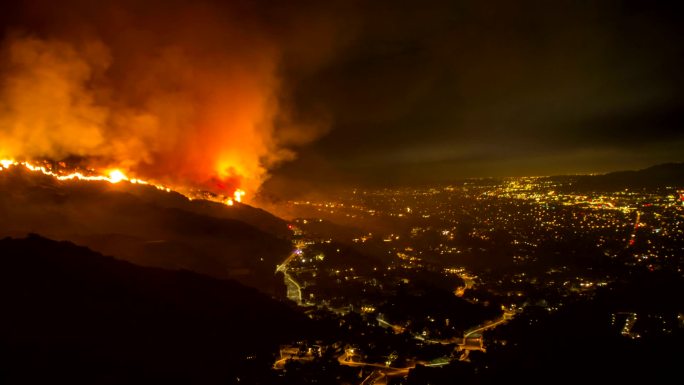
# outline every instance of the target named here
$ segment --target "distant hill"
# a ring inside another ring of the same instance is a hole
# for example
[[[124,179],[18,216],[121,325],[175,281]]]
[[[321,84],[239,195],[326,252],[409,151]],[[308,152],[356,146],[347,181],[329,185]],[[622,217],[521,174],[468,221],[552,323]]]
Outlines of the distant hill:
[[[634,171],[625,171],[613,172],[601,175],[588,175],[571,178],[576,179],[571,188],[574,190],[613,191],[628,188],[647,188],[676,187],[684,187],[684,163],[668,163],[650,167],[645,169]]]
[[[295,310],[235,281],[215,279],[189,272],[140,267],[102,255],[67,242],[56,242],[35,235],[24,239],[0,239],[0,369],[0,384],[34,383],[105,384],[138,383],[235,383],[241,370],[254,370],[249,365],[266,365],[261,370],[267,370],[280,343],[290,340],[311,329],[310,320]]]
[[[292,251],[287,226],[284,221],[262,210],[241,204],[230,207],[217,203],[202,201],[191,201],[177,193],[162,191],[153,187],[126,183],[113,184],[101,182],[60,181],[50,177],[20,169],[0,172],[0,236],[23,236],[28,233],[39,233],[53,239],[74,241],[97,251],[142,265],[175,269],[185,269],[221,278],[232,278],[272,294],[277,294],[284,290],[282,281],[274,276],[275,267]]]

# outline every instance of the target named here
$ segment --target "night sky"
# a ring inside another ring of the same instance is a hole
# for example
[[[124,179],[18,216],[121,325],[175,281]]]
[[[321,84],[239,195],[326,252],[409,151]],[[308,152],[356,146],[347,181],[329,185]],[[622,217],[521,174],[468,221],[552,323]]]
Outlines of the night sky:
[[[684,160],[683,37],[682,7],[655,2],[629,1],[447,1],[418,5],[405,2],[360,7],[346,18],[351,39],[336,49],[333,59],[295,85],[300,107],[323,106],[330,109],[331,131],[312,146],[303,149],[298,159],[279,170],[273,183],[286,176],[306,182],[315,179],[327,182],[349,180],[381,185],[387,183],[442,182],[461,177],[535,175],[608,171],[644,167],[658,163]]]
[[[243,59],[252,70],[252,82],[242,86],[257,97],[255,103],[272,122],[257,144],[266,170],[253,180],[255,186],[271,175],[263,190],[278,195],[324,186],[376,185],[446,182],[465,177],[539,175],[596,172],[640,168],[664,162],[684,161],[684,38],[684,5],[680,2],[613,1],[323,1],[240,1],[228,2],[198,1],[67,1],[58,5],[37,0],[13,3],[0,18],[6,38],[18,32],[50,41],[63,38],[78,48],[83,35],[102,43],[111,57],[103,71],[110,111],[130,111],[135,100],[151,105],[159,94],[166,97],[181,89],[180,104],[198,95],[211,98],[214,76],[202,77],[202,88],[191,83],[197,74],[220,72],[221,63],[238,63],[230,77],[219,76],[218,86],[229,89]],[[178,47],[189,82],[175,84],[173,67],[155,66],[155,58],[142,55],[161,45]],[[140,69],[164,92],[114,98],[130,89]],[[155,177],[171,167],[156,167],[177,152],[159,150],[136,167]],[[241,103],[241,93],[227,94],[221,101]],[[271,115],[264,101],[277,98],[277,112]],[[260,89],[265,83],[278,83],[273,92]],[[241,113],[241,107],[232,112],[210,115],[222,117]],[[158,81],[158,73],[172,74],[170,80]],[[201,135],[214,132],[199,124]]]

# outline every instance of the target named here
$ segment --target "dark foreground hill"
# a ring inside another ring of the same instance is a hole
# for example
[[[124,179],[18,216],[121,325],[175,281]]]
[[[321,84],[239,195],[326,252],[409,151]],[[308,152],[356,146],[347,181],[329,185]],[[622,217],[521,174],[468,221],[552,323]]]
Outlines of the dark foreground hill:
[[[267,370],[280,342],[288,341],[310,328],[309,319],[289,307],[234,281],[213,279],[193,273],[141,267],[107,257],[67,242],[56,242],[35,235],[24,239],[0,239],[0,384],[28,383],[105,384],[140,383],[235,383],[243,371]]]
[[[53,239],[72,241],[102,253],[130,261],[138,265],[189,270],[221,278],[232,278],[271,294],[277,294],[282,290],[282,281],[274,277],[275,268],[291,251],[286,223],[264,211],[242,204],[230,207],[217,203],[202,201],[191,201],[177,193],[162,191],[150,186],[134,185],[127,183],[112,184],[105,182],[60,181],[50,177],[17,168],[0,172],[0,236],[24,236],[28,233],[38,233]]]

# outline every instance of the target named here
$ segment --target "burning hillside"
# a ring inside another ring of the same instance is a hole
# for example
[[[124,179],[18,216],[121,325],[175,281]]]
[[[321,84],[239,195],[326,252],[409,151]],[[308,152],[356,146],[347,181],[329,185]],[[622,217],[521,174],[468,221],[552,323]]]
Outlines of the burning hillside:
[[[294,150],[316,138],[322,131],[319,119],[302,117],[290,111],[279,71],[288,45],[281,32],[297,24],[287,18],[277,23],[250,4],[217,2],[111,1],[92,3],[78,1],[56,4],[37,0],[8,8],[8,21],[0,42],[0,158],[35,162],[46,159],[58,162],[78,158],[88,170],[97,170],[95,176],[110,180],[149,181],[183,191],[207,191],[239,201],[243,196],[250,197],[267,177],[271,168],[294,157]],[[316,54],[300,60],[316,61]],[[108,174],[112,170],[118,170],[114,176]]]
[[[273,274],[274,268],[291,250],[286,223],[262,210],[238,202],[229,208],[225,204],[203,200],[194,200],[163,186],[132,178],[112,170],[109,175],[97,174],[90,170],[67,171],[60,166],[2,161],[0,165],[0,238],[8,236],[22,237],[32,233],[58,240],[69,240],[106,254],[141,265],[194,271],[221,278],[232,278],[266,292],[277,294],[282,283]]]
[[[130,178],[119,169],[114,169],[104,170],[101,174],[93,169],[80,170],[74,167],[68,167],[65,162],[54,163],[45,161],[40,163],[22,162],[10,159],[0,159],[0,172],[8,170],[14,167],[24,168],[29,171],[52,177],[58,180],[71,180],[104,182],[108,182],[114,184],[122,182],[128,182],[132,184],[149,185],[153,186],[158,189],[168,192],[172,191],[171,187],[136,178]],[[241,202],[245,192],[240,189],[235,189],[231,195],[220,195],[207,191],[187,189],[182,187],[172,189],[191,200],[197,198],[224,203],[229,206],[233,206],[235,202]]]

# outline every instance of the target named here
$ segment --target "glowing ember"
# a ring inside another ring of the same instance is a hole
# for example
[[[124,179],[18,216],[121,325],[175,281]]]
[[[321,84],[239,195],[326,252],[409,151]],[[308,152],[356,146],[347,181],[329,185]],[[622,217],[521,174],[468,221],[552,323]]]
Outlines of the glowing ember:
[[[36,165],[29,162],[22,162],[11,159],[0,159],[0,171],[7,170],[11,167],[23,167],[28,170],[34,172],[39,172],[45,175],[61,180],[101,181],[103,181],[115,184],[126,181],[132,184],[150,185],[160,190],[168,192],[175,191],[189,199],[194,199],[192,197],[166,186],[135,178],[129,178],[125,173],[118,169],[109,170],[106,175],[87,175],[80,172],[76,172],[65,174],[54,171],[44,166]],[[245,194],[244,190],[238,189],[233,192],[233,198],[217,198],[203,197],[201,198],[223,203],[229,206],[233,206],[235,201],[240,202]]]
[[[238,189],[234,192],[234,200],[238,202],[241,202],[242,200],[242,198],[245,194],[244,190]]]
[[[117,183],[123,180],[128,180],[128,178],[119,170],[113,170],[109,172],[109,181],[112,183]]]

